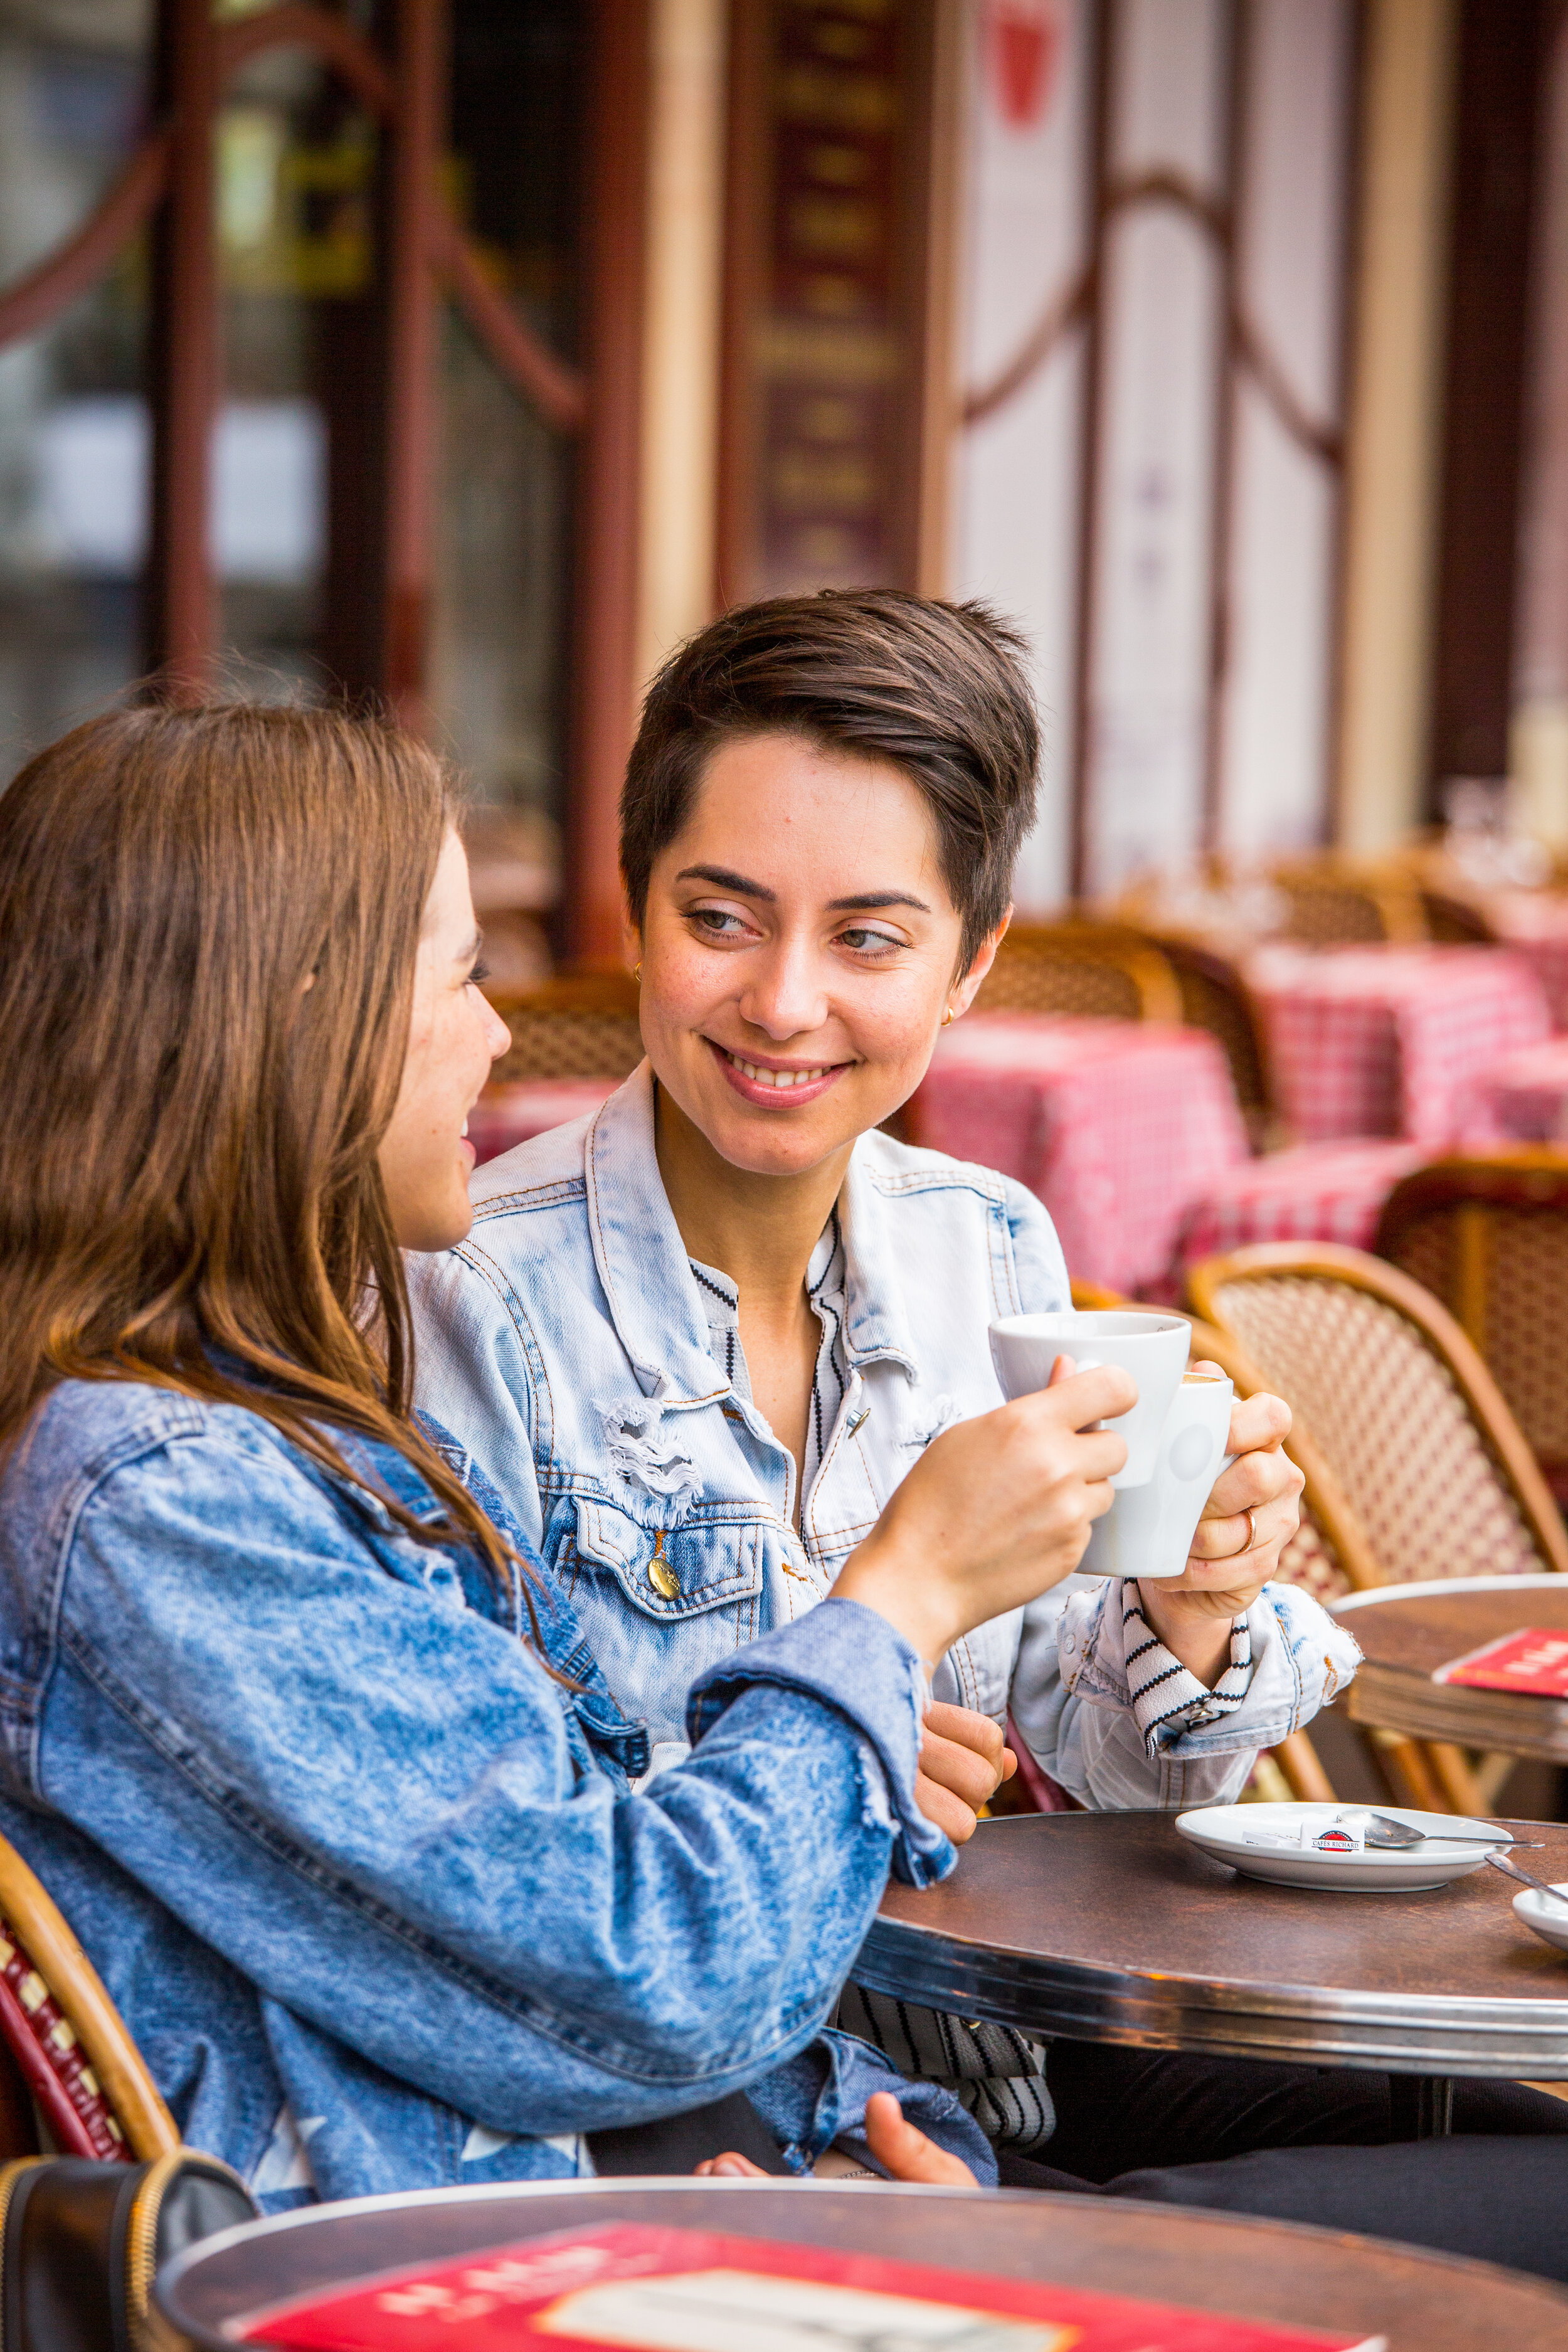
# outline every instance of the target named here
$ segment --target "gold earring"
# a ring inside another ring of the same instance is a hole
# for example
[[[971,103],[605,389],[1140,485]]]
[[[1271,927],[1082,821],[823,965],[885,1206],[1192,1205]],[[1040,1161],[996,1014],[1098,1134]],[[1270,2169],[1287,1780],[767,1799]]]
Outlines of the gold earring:
[[[633,978],[640,984],[642,973],[642,964],[640,961],[633,967]]]
[[[945,1027],[951,1024],[955,1017],[953,1009],[950,1004],[944,1012],[941,1026]]]

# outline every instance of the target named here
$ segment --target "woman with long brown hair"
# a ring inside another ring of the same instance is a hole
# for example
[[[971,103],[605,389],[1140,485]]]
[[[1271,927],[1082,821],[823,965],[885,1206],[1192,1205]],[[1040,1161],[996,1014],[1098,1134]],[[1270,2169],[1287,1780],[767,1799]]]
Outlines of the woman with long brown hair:
[[[264,2196],[331,2195],[574,2170],[582,2139],[699,2109],[717,2118],[693,2156],[744,2141],[736,2098],[782,2168],[806,2169],[837,2140],[864,2151],[868,2097],[895,2086],[937,2140],[994,2177],[985,2143],[956,2105],[841,2035],[818,2035],[893,1864],[920,1882],[942,1874],[952,1850],[914,1801],[925,1670],[973,1625],[1025,1602],[1073,1568],[1123,1449],[1091,1425],[1131,1401],[1124,1375],[1093,1370],[939,1439],[839,1577],[834,1602],[733,1656],[693,1686],[690,1759],[637,1791],[648,1741],[620,1712],[572,1618],[475,1465],[414,1415],[403,1251],[444,1249],[468,1231],[467,1116],[506,1033],[478,990],[478,938],[445,775],[427,751],[391,728],[296,709],[146,708],[96,719],[35,759],[0,799],[0,1825],[47,1884],[120,2004],[187,2138],[232,2161]],[[945,2162],[883,2102],[869,2138],[888,2161]]]

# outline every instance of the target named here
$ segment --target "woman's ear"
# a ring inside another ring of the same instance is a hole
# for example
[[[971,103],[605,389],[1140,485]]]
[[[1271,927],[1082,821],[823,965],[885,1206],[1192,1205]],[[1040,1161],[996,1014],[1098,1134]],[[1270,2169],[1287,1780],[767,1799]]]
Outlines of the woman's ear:
[[[1000,944],[1009,927],[1014,910],[1010,904],[1000,922],[982,941],[968,969],[950,992],[949,1000],[955,1015],[966,1013],[982,983],[991,969]]]

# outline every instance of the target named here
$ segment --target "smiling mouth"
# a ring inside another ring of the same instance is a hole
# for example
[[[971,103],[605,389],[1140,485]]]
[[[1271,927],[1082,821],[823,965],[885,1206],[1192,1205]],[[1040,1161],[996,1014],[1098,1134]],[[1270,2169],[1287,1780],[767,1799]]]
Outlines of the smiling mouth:
[[[752,1086],[781,1094],[802,1088],[819,1088],[851,1066],[847,1062],[797,1067],[776,1068],[757,1064],[710,1039],[706,1042],[728,1067]]]

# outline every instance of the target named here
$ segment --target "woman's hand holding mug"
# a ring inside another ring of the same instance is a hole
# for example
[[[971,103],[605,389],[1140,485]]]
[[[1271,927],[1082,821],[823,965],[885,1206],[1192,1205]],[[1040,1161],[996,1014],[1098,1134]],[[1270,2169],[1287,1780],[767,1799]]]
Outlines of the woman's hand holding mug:
[[[989,1413],[954,1425],[932,1442],[895,1492],[870,1536],[851,1554],[835,1584],[832,1598],[856,1600],[885,1615],[932,1668],[963,1633],[1033,1600],[1076,1570],[1093,1523],[1111,1505],[1110,1479],[1126,1462],[1122,1437],[1095,1425],[1130,1410],[1137,1398],[1131,1375],[1111,1363],[1077,1373],[1064,1356],[1053,1367],[1050,1384]]]

